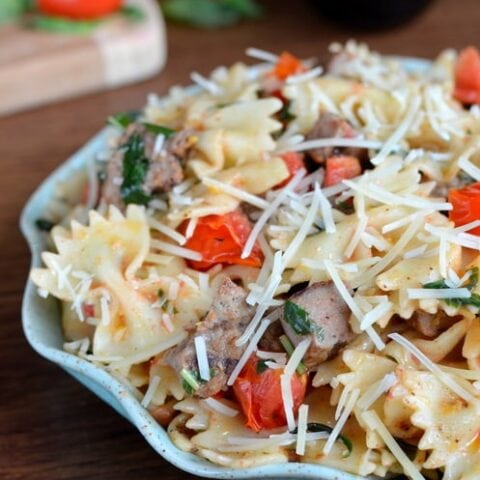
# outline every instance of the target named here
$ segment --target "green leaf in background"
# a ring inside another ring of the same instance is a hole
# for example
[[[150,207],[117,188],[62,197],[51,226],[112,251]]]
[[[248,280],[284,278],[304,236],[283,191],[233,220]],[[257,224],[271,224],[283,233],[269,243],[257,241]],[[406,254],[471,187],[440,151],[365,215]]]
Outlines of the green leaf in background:
[[[138,22],[142,21],[145,17],[145,13],[139,7],[132,5],[124,5],[121,9],[120,11],[129,21],[134,22]]]
[[[262,8],[253,0],[167,0],[161,3],[163,11],[167,19],[173,21],[183,23],[202,28],[217,28],[232,25],[245,18],[258,18],[262,12]]]
[[[89,34],[99,25],[100,21],[96,20],[71,20],[67,18],[41,14],[37,14],[32,17],[31,24],[34,28],[51,32],[81,35]]]
[[[31,6],[29,0],[0,0],[0,25],[9,23],[16,20],[18,18]]]

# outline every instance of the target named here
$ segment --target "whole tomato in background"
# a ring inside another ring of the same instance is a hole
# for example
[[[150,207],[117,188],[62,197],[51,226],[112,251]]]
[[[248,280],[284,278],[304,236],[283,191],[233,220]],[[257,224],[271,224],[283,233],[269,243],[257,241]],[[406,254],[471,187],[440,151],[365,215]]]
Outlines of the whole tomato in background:
[[[123,0],[37,0],[38,9],[44,14],[60,16],[75,19],[94,19],[102,17],[118,10],[122,6]]]

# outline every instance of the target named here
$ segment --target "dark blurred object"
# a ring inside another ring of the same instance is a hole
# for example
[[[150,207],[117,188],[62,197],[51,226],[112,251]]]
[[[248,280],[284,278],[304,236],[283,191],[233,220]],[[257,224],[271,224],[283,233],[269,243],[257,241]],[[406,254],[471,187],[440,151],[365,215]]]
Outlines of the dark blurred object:
[[[259,18],[263,11],[262,7],[257,4],[255,0],[167,0],[160,3],[167,20],[186,24],[197,27],[210,29],[228,26],[235,24],[244,19]]]
[[[425,8],[432,0],[311,0],[315,5],[322,15],[336,22],[352,27],[363,29],[385,29],[394,27],[408,21]]]

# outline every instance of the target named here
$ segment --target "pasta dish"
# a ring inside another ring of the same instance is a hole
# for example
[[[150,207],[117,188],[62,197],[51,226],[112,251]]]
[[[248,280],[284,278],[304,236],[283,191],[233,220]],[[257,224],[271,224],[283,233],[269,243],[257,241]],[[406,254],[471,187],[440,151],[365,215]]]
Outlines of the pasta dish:
[[[150,95],[143,110],[110,117],[111,137],[104,149],[79,174],[57,186],[56,194],[39,224],[50,247],[43,254],[44,267],[32,269],[31,276],[40,296],[60,299],[66,351],[93,362],[124,383],[167,432],[175,446],[219,465],[241,468],[283,462],[317,463],[362,476],[440,480],[474,480],[480,478],[480,289],[480,54],[472,46],[459,53],[448,49],[426,68],[409,71],[404,62],[369,51],[367,46],[351,41],[331,46],[331,60],[323,67],[285,52],[279,55],[252,48],[246,54],[265,62],[252,69],[241,63],[215,69],[208,78],[193,72],[196,89],[173,87],[165,98]]]

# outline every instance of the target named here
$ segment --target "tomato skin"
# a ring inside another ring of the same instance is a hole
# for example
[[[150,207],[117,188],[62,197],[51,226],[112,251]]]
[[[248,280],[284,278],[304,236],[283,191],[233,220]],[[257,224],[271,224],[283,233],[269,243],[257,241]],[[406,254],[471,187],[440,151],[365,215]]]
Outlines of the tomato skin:
[[[449,213],[449,217],[454,223],[456,227],[464,225],[475,220],[480,219],[480,182],[477,182],[460,189],[451,189],[448,195],[448,201],[452,204],[453,208]],[[469,231],[469,233],[480,236],[480,226]]]
[[[38,9],[43,13],[51,15],[63,16],[74,19],[94,19],[113,13],[121,7],[123,0],[37,0]]]
[[[271,429],[287,425],[281,392],[280,377],[283,373],[283,369],[266,369],[260,374],[257,370],[258,358],[252,356],[233,385],[233,392],[246,418],[246,426],[256,432],[266,429]],[[295,415],[305,396],[307,381],[307,375],[299,375],[295,373],[292,377],[291,383],[294,408]]]
[[[280,188],[288,184],[292,177],[300,170],[305,167],[304,160],[304,155],[300,153],[296,152],[286,152],[280,155],[286,165],[289,172],[290,176],[275,187],[276,188]]]
[[[331,186],[341,182],[343,180],[354,178],[362,173],[362,170],[360,162],[358,158],[352,156],[342,155],[333,156],[326,159],[326,165],[324,183],[325,187]]]
[[[288,52],[284,51],[281,54],[273,70],[273,74],[280,80],[286,80],[289,76],[300,73],[304,72],[306,69],[298,58]]]
[[[455,67],[455,80],[454,97],[461,102],[465,104],[471,104],[480,103],[480,52],[474,47],[468,47],[461,51]]]
[[[241,255],[244,246],[252,228],[248,217],[239,209],[224,215],[211,215],[199,218],[193,236],[187,240],[185,247],[200,252],[203,257],[201,261],[188,260],[188,265],[197,270],[206,270],[217,264],[234,264],[258,267],[262,266],[263,255],[258,244],[255,244],[249,257],[242,259]],[[180,228],[180,231],[185,232],[188,222],[184,222]]]

